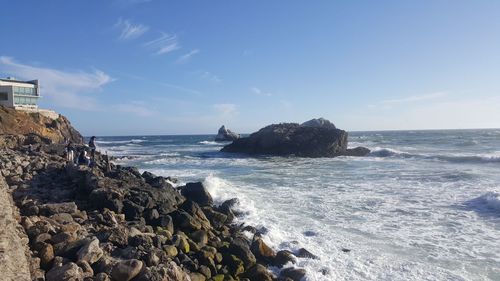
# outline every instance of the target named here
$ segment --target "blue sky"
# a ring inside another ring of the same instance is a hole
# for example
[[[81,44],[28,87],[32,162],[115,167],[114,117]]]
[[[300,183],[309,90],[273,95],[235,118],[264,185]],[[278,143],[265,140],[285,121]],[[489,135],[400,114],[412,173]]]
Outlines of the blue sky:
[[[86,135],[190,134],[215,133],[222,123],[239,132],[252,132],[270,123],[285,122],[302,122],[315,117],[325,117],[345,130],[366,130],[500,127],[500,1],[462,1],[458,0],[412,1],[175,1],[146,0],[101,1],[46,1],[0,0],[3,14],[0,18],[0,76],[13,76],[20,79],[40,79],[42,87],[41,107],[53,109],[69,117],[73,124]]]

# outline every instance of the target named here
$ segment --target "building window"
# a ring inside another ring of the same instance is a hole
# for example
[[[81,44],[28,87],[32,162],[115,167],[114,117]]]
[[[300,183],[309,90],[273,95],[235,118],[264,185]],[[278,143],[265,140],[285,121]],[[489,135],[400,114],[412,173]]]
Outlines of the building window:
[[[0,101],[7,101],[8,99],[8,93],[2,92],[0,92]]]

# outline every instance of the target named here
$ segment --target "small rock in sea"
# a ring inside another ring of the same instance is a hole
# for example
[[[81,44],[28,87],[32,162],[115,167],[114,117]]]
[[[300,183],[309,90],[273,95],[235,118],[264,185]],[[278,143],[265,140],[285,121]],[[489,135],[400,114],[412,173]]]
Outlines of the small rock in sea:
[[[277,252],[275,258],[273,262],[274,265],[280,268],[284,266],[286,264],[290,262],[290,263],[294,264],[296,263],[296,259],[292,252],[286,250],[282,250]]]
[[[313,259],[319,259],[319,257],[313,254],[304,248],[302,248],[298,250],[296,255],[297,257]]]
[[[307,231],[303,232],[304,235],[308,237],[315,236],[317,235],[317,233],[313,231]]]
[[[351,252],[351,250],[346,248],[342,248],[342,250],[341,248],[342,252],[346,253]]]
[[[286,268],[281,271],[280,276],[292,279],[294,281],[299,281],[304,277],[306,273],[305,269],[290,267],[292,268]]]
[[[250,279],[251,280],[267,281],[271,281],[275,278],[274,277],[271,272],[268,271],[264,266],[260,264],[256,264],[245,272],[243,273],[241,277]]]

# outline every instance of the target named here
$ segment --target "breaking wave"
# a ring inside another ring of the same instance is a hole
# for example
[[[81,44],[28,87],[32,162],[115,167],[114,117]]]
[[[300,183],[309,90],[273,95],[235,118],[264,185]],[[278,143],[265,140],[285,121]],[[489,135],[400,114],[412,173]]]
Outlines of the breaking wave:
[[[438,154],[434,155],[430,154],[422,154],[410,153],[394,149],[388,148],[384,148],[376,147],[370,152],[369,156],[376,157],[382,157],[405,158],[412,158],[443,161],[454,163],[500,163],[500,153],[497,152],[488,154],[466,155],[468,154],[456,154],[442,155]]]

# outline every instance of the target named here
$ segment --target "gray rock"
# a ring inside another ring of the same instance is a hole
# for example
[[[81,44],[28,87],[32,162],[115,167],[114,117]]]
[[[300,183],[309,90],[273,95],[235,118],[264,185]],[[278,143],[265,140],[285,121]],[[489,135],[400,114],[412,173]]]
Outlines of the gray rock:
[[[118,262],[113,268],[111,274],[112,279],[116,281],[128,281],[132,279],[136,276],[138,275],[141,270],[143,265],[142,261],[134,259],[130,259],[132,260],[127,260]]]
[[[240,135],[233,132],[225,127],[225,125],[223,125],[218,131],[218,133],[216,137],[215,136],[215,141],[233,141],[240,138]]]
[[[294,281],[299,281],[305,276],[306,272],[304,269],[298,268],[285,268],[280,272],[280,276],[292,279]]]
[[[222,150],[223,152],[244,153],[252,155],[260,154],[269,155],[287,156],[292,155],[303,157],[333,157],[341,155],[347,150],[347,132],[339,129],[328,127],[318,127],[304,126],[294,123],[281,123],[267,126],[252,134],[249,137],[241,138],[226,146]]]
[[[79,261],[85,261],[89,263],[90,264],[92,264],[96,262],[101,258],[103,254],[103,250],[99,247],[99,241],[96,237],[82,247],[77,253],[78,262]]]
[[[332,129],[336,129],[335,125],[328,120],[323,118],[319,118],[317,119],[312,119],[301,124],[301,126],[308,127],[315,127]]]
[[[41,206],[40,207],[40,212],[49,216],[52,215],[62,213],[67,213],[71,214],[76,212],[78,208],[75,202],[67,202],[63,203],[57,203],[45,204]]]
[[[46,280],[49,281],[70,281],[83,280],[83,270],[76,264],[72,262],[66,264],[59,267],[54,267],[49,271],[47,272],[46,276]]]
[[[186,186],[181,189],[181,191],[182,195],[191,200],[199,204],[199,206],[209,206],[213,205],[213,199],[204,186],[201,182],[197,182],[193,183],[187,183]]]

